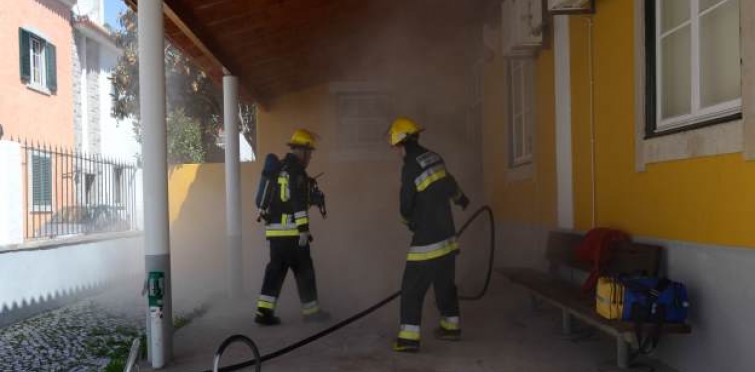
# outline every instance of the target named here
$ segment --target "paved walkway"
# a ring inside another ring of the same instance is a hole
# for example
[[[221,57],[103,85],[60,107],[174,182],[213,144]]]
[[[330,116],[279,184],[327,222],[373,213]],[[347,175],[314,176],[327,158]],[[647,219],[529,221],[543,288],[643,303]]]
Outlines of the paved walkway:
[[[615,347],[611,339],[595,333],[579,338],[568,338],[560,335],[560,313],[544,305],[541,310],[533,311],[526,293],[499,277],[495,277],[488,295],[482,301],[462,303],[463,342],[453,343],[434,340],[430,334],[438,319],[430,292],[425,307],[422,352],[412,355],[394,353],[389,349],[397,329],[398,301],[394,302],[363,319],[320,340],[264,364],[263,371],[408,371],[477,371],[578,372],[610,370]],[[133,337],[143,331],[144,305],[133,282],[130,287],[112,290],[61,309],[46,313],[0,330],[0,371],[104,371],[113,355],[126,352]],[[294,301],[283,302],[281,314],[285,323],[278,327],[262,328],[252,322],[253,298],[234,303],[216,303],[206,312],[175,333],[175,358],[165,371],[196,372],[210,369],[214,351],[221,341],[233,334],[244,334],[254,339],[264,354],[277,350],[334,324],[336,320],[323,324],[306,324],[300,319]],[[222,365],[241,362],[250,358],[251,353],[239,344],[229,348]],[[331,307],[335,319],[343,319],[359,311],[363,306],[346,302],[338,309]],[[657,372],[670,372],[668,368],[657,366]],[[143,362],[142,371],[149,371],[148,363]]]
[[[486,299],[476,302],[463,302],[462,308],[463,342],[453,343],[434,340],[430,333],[439,319],[430,294],[425,306],[422,352],[412,355],[395,353],[390,350],[390,344],[396,334],[398,310],[398,301],[394,302],[366,318],[327,337],[284,356],[264,363],[263,371],[409,371],[473,371],[579,372],[611,370],[615,349],[612,339],[596,334],[586,338],[571,339],[560,335],[560,312],[546,306],[538,311],[532,311],[527,293],[496,276]],[[239,333],[251,337],[259,346],[263,355],[315,333],[333,323],[318,325],[305,324],[297,316],[294,309],[282,309],[284,325],[264,329],[253,324],[251,310],[254,302],[250,299],[241,303],[215,305],[207,314],[176,333],[174,361],[165,371],[193,372],[210,369],[214,351],[221,341],[230,335]],[[222,363],[226,365],[249,359],[252,354],[239,344],[230,348]],[[336,320],[346,318],[360,309],[334,312]],[[666,372],[671,370],[660,366],[655,371]],[[145,362],[141,371],[150,370]]]
[[[0,371],[104,371],[113,356],[126,353],[134,337],[138,336],[141,331],[143,322],[137,314],[113,313],[110,309],[94,300],[88,299],[54,311],[48,312],[9,326],[0,330]]]

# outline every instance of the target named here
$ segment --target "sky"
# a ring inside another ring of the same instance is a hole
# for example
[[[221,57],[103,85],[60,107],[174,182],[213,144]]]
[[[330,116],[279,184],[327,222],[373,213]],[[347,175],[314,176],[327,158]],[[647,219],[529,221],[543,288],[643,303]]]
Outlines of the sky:
[[[105,12],[105,22],[109,24],[116,29],[120,27],[118,20],[118,17],[121,12],[125,11],[126,6],[123,0],[104,0]]]

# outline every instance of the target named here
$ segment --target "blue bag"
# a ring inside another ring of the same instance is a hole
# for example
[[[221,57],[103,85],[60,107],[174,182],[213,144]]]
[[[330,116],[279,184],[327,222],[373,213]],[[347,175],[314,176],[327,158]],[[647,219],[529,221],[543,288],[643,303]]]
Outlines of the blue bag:
[[[661,321],[667,323],[684,323],[687,318],[689,303],[686,287],[682,284],[664,278],[648,277],[633,277],[621,279],[625,289],[623,314],[622,319],[626,321],[635,321],[639,315],[647,320]],[[637,315],[638,311],[643,313]]]
[[[671,281],[665,278],[647,277],[632,277],[621,279],[624,289],[624,305],[622,315],[622,320],[635,322],[635,331],[640,353],[647,354],[651,352],[657,347],[664,323],[685,323],[688,314],[689,302],[686,288],[683,284]],[[645,323],[650,323],[655,325],[653,333],[644,338],[643,331]]]

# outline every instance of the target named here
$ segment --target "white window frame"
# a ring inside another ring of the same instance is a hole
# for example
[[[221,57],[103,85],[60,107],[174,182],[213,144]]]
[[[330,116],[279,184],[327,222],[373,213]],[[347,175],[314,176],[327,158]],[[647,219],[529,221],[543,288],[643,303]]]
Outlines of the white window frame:
[[[29,46],[30,70],[30,79],[28,84],[29,86],[39,90],[47,91],[47,78],[46,74],[47,70],[46,61],[46,41],[39,37],[30,34]],[[37,54],[35,50],[35,45],[39,46],[39,53]],[[38,57],[39,59],[38,63],[35,63],[35,58]],[[38,68],[38,79],[35,73]]]
[[[755,120],[749,119],[746,115],[739,119],[724,122],[714,125],[684,127],[667,132],[661,132],[654,136],[649,130],[649,109],[655,114],[657,107],[647,107],[648,76],[646,34],[647,30],[646,19],[646,0],[634,0],[634,114],[635,172],[645,172],[649,164],[729,154],[742,153],[745,159],[755,159]],[[742,42],[742,95],[752,95],[753,89],[752,84],[747,84],[749,71],[755,71],[755,60],[745,56],[755,54],[752,43]],[[740,3],[740,36],[745,42],[750,34],[754,34],[752,25],[755,20],[753,3],[746,1]],[[743,112],[751,112],[751,105],[746,98],[743,102]],[[653,125],[658,122],[652,114]]]
[[[509,135],[509,165],[511,169],[533,163],[534,143],[535,99],[534,86],[535,81],[534,72],[534,59],[528,58],[517,58],[508,60],[508,70],[509,94],[508,101],[509,113],[508,117],[510,126]],[[527,90],[525,86],[527,81],[532,83],[531,89]],[[514,74],[519,74],[519,79],[514,79]],[[518,118],[521,118],[521,125],[517,125]],[[528,138],[531,142],[528,146]]]
[[[699,12],[699,0],[690,0],[690,18],[684,22],[667,31],[662,33],[662,24],[661,1],[655,0],[655,54],[656,90],[656,123],[654,132],[659,133],[684,127],[707,122],[742,112],[741,87],[739,98],[707,107],[701,107],[701,87],[700,36],[700,19],[706,15],[733,0],[723,0],[702,12]],[[662,42],[664,38],[687,26],[690,26],[691,44],[690,42],[691,78],[690,82],[691,92],[690,97],[691,101],[690,113],[663,119],[663,108],[662,85],[663,81],[662,60]],[[742,72],[740,66],[740,82]]]

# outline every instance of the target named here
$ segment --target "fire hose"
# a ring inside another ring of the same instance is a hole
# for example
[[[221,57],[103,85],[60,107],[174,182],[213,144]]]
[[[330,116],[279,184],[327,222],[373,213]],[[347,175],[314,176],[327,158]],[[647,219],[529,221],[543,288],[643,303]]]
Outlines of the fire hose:
[[[368,308],[326,329],[278,350],[261,356],[255,343],[249,338],[243,335],[233,335],[226,339],[218,348],[213,359],[213,369],[201,372],[233,371],[243,368],[254,366],[257,372],[261,372],[261,363],[276,358],[315,341],[348,325],[366,316],[389,303],[401,295],[401,291],[397,291]],[[486,211],[489,217],[490,239],[489,253],[486,277],[482,288],[478,293],[469,296],[459,295],[460,300],[474,301],[482,298],[486,293],[490,283],[494,261],[495,245],[495,223],[493,213],[489,206],[483,206],[474,213],[462,226],[455,236],[460,237],[472,223]],[[220,360],[227,347],[236,342],[243,342],[254,352],[254,358],[244,362],[220,368]]]

